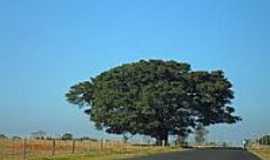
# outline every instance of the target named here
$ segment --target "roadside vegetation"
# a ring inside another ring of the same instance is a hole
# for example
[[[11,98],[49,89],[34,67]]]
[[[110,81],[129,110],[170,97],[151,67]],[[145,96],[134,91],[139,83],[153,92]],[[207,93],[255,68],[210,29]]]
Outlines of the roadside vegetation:
[[[177,151],[183,150],[179,147],[172,147],[147,145],[124,143],[123,141],[109,140],[90,140],[74,139],[70,140],[56,139],[11,139],[6,138],[0,140],[0,160],[12,160],[16,159],[33,160],[71,160],[80,159],[85,160],[89,159],[106,160],[126,158],[137,156],[145,156],[153,154],[168,152]]]
[[[253,149],[250,150],[250,151],[259,157],[264,160],[270,160],[270,147],[266,147],[268,148]]]
[[[258,137],[255,139],[249,139],[247,140],[248,150],[259,157],[264,160],[270,160],[270,135],[266,135]]]
[[[62,156],[50,157],[34,158],[30,160],[79,160],[77,159],[84,160],[117,160],[131,158],[137,157],[146,156],[163,153],[166,153],[180,151],[183,149],[176,147],[159,147],[155,146],[157,147],[146,147],[139,149],[135,147],[133,150],[125,151],[122,153],[116,152],[112,153],[92,152],[91,154],[91,152],[84,154],[66,155]]]

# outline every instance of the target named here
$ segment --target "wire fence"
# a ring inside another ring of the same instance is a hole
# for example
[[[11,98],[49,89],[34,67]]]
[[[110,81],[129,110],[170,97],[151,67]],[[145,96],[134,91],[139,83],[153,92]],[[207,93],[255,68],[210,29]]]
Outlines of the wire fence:
[[[126,143],[119,141],[114,141],[102,140],[98,141],[84,140],[54,140],[56,139],[50,140],[42,140],[28,139],[16,140],[4,139],[0,141],[0,160],[24,160],[42,157],[52,157],[62,155],[83,154],[81,153],[94,154],[117,154],[132,153],[137,152],[143,149],[142,146],[136,146]]]
[[[269,150],[270,152],[270,135],[263,135],[261,136],[257,136],[254,138],[249,139],[247,140],[248,142],[248,148],[255,150]]]

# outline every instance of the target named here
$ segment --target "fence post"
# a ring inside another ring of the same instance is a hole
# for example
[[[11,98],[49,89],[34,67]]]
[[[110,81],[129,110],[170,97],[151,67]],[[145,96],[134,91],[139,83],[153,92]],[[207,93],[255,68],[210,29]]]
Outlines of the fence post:
[[[101,139],[100,145],[100,149],[102,152],[103,148],[103,139]]]
[[[28,139],[24,138],[23,143],[23,160],[26,160],[27,152],[27,140]]]
[[[56,141],[57,140],[53,139],[52,144],[52,156],[56,155],[55,154],[56,142]]]
[[[123,153],[124,147],[123,142],[120,141],[120,149],[121,147],[120,153],[123,154],[124,152]]]
[[[165,147],[165,140],[162,140],[162,147]]]
[[[74,139],[72,142],[72,154],[76,153],[75,152],[75,148],[76,142]]]
[[[104,140],[103,140],[102,144],[103,142],[103,150],[106,154],[107,148],[107,143],[106,139]]]
[[[92,150],[92,145],[90,140],[86,141],[89,143],[88,146],[89,147],[88,152]]]
[[[12,139],[12,155],[15,156],[15,139]]]
[[[4,148],[4,144],[0,139],[0,146],[3,146],[3,149],[0,150],[0,160],[3,160],[4,158],[3,152]],[[3,143],[3,144],[2,145],[2,143]]]

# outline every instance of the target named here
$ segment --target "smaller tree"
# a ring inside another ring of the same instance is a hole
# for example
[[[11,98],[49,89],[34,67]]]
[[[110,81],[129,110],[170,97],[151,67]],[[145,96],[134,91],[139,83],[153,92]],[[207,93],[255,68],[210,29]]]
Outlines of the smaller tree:
[[[203,144],[204,143],[206,139],[206,135],[209,133],[208,130],[206,130],[204,126],[201,124],[199,124],[195,131],[195,140],[197,144]]]
[[[37,139],[43,139],[41,140],[45,139],[46,135],[46,132],[42,130],[39,130],[31,133],[32,138]]]
[[[124,143],[127,143],[129,139],[129,137],[125,134],[124,133],[122,138]]]
[[[50,137],[52,136],[48,136],[44,139],[49,140],[54,140],[56,138]]]
[[[13,135],[12,140],[21,140],[22,138],[18,136],[14,136]]]
[[[88,141],[97,142],[98,140],[94,138],[86,137],[88,136],[84,136],[80,138],[79,139],[79,140],[84,141]]]
[[[61,139],[64,140],[72,140],[73,139],[73,135],[70,133],[66,133],[62,135]]]
[[[8,137],[6,135],[2,134],[0,134],[0,139],[7,139]]]

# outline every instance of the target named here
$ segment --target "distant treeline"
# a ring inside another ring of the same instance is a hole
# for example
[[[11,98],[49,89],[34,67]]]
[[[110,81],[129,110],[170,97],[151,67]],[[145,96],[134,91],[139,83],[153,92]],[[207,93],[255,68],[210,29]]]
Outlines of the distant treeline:
[[[256,142],[262,145],[270,145],[270,135],[266,135],[264,136],[263,136],[257,140],[259,142]]]
[[[98,141],[98,139],[92,138],[85,136],[77,138],[74,138],[72,134],[68,133],[67,133],[63,134],[63,135],[59,137],[55,137],[43,135],[32,134],[31,137],[32,139],[41,140],[82,140],[80,141],[86,140],[96,142]],[[0,134],[0,139],[5,139],[20,140],[24,139],[24,137],[16,136],[9,137],[4,134]]]
[[[19,136],[15,136],[9,137],[3,134],[0,134],[0,139],[9,139],[18,140],[23,139],[23,138]]]

